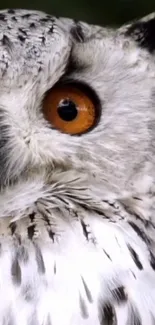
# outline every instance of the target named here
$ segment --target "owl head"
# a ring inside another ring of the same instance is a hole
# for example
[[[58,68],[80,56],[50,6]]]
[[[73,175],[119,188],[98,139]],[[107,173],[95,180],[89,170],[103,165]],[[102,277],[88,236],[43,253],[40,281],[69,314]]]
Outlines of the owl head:
[[[28,190],[31,195],[53,179],[53,184],[70,182],[73,187],[79,181],[79,191],[83,184],[94,193],[109,190],[115,192],[131,188],[135,181],[154,174],[155,133],[154,129],[155,117],[155,71],[154,48],[155,16],[153,15],[117,29],[104,28],[74,21],[70,19],[59,19],[40,12],[19,10],[5,10],[0,13],[0,158],[0,183],[2,190],[20,183],[33,179],[33,191]]]

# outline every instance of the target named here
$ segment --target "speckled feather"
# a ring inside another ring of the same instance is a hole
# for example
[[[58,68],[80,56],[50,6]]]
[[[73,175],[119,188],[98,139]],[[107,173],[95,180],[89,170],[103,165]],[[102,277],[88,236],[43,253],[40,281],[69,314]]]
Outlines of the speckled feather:
[[[104,28],[63,18],[56,18],[40,12],[13,9],[0,11],[0,325],[155,325],[155,144],[155,56],[155,18],[154,14],[140,20],[117,29]],[[64,82],[83,82],[93,89],[99,99],[101,110],[101,117],[99,123],[92,131],[79,136],[72,136],[59,132],[45,120],[42,110],[42,102],[46,92],[59,81]]]

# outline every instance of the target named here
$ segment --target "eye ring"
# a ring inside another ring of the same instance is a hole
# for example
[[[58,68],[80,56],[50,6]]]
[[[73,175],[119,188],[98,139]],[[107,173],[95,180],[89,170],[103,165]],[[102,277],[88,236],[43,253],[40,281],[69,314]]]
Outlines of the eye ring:
[[[50,123],[53,128],[57,129],[63,133],[66,133],[72,135],[81,135],[92,130],[98,124],[100,117],[101,110],[100,107],[100,103],[98,97],[92,89],[85,84],[69,82],[65,83],[60,83],[56,85],[51,89],[47,93],[43,101],[43,113],[46,120]]]

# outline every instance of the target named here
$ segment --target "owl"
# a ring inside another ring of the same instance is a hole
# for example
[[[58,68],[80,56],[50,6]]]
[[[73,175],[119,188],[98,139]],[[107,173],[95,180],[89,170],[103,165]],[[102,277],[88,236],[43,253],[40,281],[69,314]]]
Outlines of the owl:
[[[6,9],[0,12],[0,325],[155,325],[155,54],[155,15],[153,14],[119,28],[100,27],[66,18],[57,18],[44,13],[35,11]]]

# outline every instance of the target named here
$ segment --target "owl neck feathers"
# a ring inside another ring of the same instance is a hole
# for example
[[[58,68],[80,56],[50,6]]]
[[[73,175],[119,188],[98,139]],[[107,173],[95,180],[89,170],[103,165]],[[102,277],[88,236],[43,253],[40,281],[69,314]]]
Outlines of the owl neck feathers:
[[[26,179],[20,179],[20,181],[13,185],[5,187],[1,190],[0,201],[0,219],[6,219],[7,217],[11,220],[19,220],[26,217],[29,214],[35,211],[43,208],[49,210],[58,210],[62,213],[68,209],[76,210],[77,208],[84,209],[93,213],[93,212],[103,216],[103,218],[109,218],[115,222],[117,219],[117,215],[120,210],[125,211],[123,218],[128,218],[128,212],[147,222],[150,220],[150,211],[152,204],[152,197],[150,188],[151,180],[146,182],[148,185],[142,188],[142,183],[140,187],[141,193],[137,191],[133,192],[125,191],[121,191],[121,194],[108,191],[106,185],[99,183],[91,182],[91,186],[88,185],[88,181],[85,175],[81,174],[78,174],[71,170],[72,171],[61,172],[57,172],[50,174],[43,173],[39,175],[31,175],[31,177]]]

